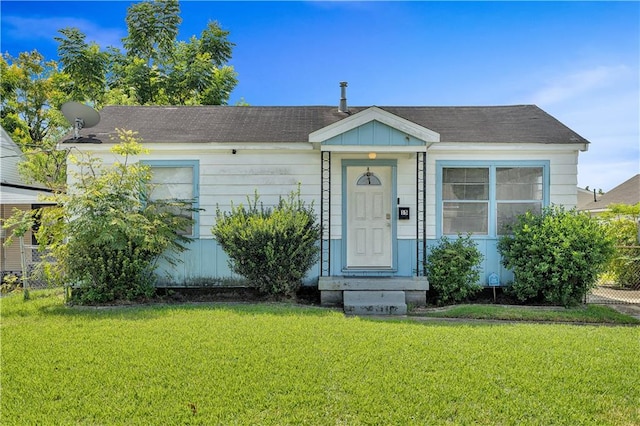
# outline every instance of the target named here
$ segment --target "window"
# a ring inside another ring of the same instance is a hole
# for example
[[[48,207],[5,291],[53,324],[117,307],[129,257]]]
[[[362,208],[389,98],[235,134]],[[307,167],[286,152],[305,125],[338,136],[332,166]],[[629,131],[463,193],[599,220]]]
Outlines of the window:
[[[542,212],[543,192],[543,172],[542,167],[520,167],[502,168],[496,168],[497,231],[499,235],[508,234],[518,215],[525,214],[528,210],[535,214]]]
[[[150,195],[150,199],[154,201],[160,200],[171,201],[190,202],[193,209],[198,209],[198,161],[147,161],[144,163],[150,166],[152,175],[150,183],[152,187]],[[196,237],[198,228],[198,212],[183,209],[182,214],[194,219],[194,223],[190,229],[186,229],[180,232],[183,235]]]
[[[438,206],[441,223],[440,231],[444,235],[451,235],[471,233],[475,235],[497,236],[508,233],[517,216],[528,211],[540,213],[548,197],[545,186],[548,162],[523,162],[522,166],[499,162],[492,164],[481,162],[467,162],[470,166],[459,166],[444,161],[438,162],[439,194]]]
[[[370,172],[369,168],[367,168],[367,172],[360,177],[357,181],[357,185],[359,186],[370,185],[377,185],[377,186],[381,185],[381,183],[380,179],[371,172]]]
[[[458,232],[480,234],[486,235],[488,231],[489,176],[489,168],[444,168],[443,173],[443,234],[457,234]]]

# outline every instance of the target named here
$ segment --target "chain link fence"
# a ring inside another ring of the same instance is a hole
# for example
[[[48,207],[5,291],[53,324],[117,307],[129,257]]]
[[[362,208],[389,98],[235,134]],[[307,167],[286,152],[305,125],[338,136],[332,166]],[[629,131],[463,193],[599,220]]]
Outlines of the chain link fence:
[[[54,262],[53,258],[46,252],[40,251],[38,245],[30,245],[24,244],[24,259],[21,259],[25,269],[22,271],[3,271],[1,276],[3,286],[2,291],[11,291],[17,288],[21,288],[25,282],[28,289],[42,289],[50,287],[51,284],[45,275],[43,269],[45,265]]]
[[[43,269],[45,262],[50,264],[54,261],[48,252],[42,252],[37,245],[26,245],[25,249],[31,251],[31,261],[27,263],[27,274],[28,284],[30,288],[38,289],[50,287],[50,284],[45,276]]]
[[[586,302],[596,304],[640,304],[640,246],[617,246],[614,258],[610,264],[607,272],[601,276],[596,287],[587,295]]]

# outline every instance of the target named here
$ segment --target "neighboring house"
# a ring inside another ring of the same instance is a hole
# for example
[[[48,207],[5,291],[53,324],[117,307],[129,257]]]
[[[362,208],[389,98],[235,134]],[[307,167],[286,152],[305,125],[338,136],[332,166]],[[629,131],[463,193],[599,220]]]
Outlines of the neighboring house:
[[[640,174],[636,174],[636,175],[602,195],[596,201],[592,200],[579,208],[579,210],[588,211],[595,216],[608,210],[609,205],[614,204],[621,204],[634,205],[640,202]]]
[[[597,194],[596,190],[591,190],[585,189],[578,187],[577,190],[577,210],[583,210],[585,206],[597,200],[601,197],[601,194]]]
[[[96,127],[83,130],[81,139],[65,139],[63,145],[100,156],[109,162],[116,128],[135,130],[151,153],[142,160],[153,167],[156,183],[165,183],[166,193],[182,198],[194,196],[201,211],[195,217],[192,248],[182,256],[184,261],[172,274],[174,283],[180,284],[200,277],[231,277],[226,255],[211,235],[217,207],[227,211],[232,203],[243,203],[257,191],[266,205],[300,187],[303,199],[314,203],[322,228],[321,259],[309,275],[308,283],[319,285],[323,303],[339,303],[353,296],[349,290],[393,290],[408,301],[424,302],[428,285],[423,268],[428,248],[443,236],[471,233],[484,257],[482,284],[493,271],[499,274],[504,285],[513,275],[501,266],[496,244],[505,227],[518,214],[530,209],[537,212],[552,203],[575,207],[577,203],[577,165],[579,152],[587,149],[589,142],[535,105],[472,107],[347,107],[344,93],[339,108],[328,106],[259,107],[207,106],[108,106],[100,111],[101,121]]]
[[[20,176],[18,172],[18,163],[22,161],[24,154],[4,129],[0,126],[0,218],[2,222],[13,214],[14,209],[26,211],[40,205],[40,196],[49,193],[48,189],[41,185],[35,184],[27,184]],[[9,274],[22,274],[20,246],[17,241],[13,244],[5,246],[7,231],[0,228],[0,277]],[[32,232],[28,231],[24,239],[25,243],[29,245],[34,244]],[[33,250],[26,250],[26,263],[31,265]]]

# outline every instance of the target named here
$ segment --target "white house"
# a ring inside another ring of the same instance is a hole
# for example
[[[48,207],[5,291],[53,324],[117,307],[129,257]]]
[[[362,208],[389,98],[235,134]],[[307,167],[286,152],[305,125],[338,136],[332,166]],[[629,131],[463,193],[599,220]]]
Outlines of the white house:
[[[193,196],[202,211],[196,215],[191,248],[171,276],[179,284],[195,278],[231,276],[226,256],[212,236],[216,206],[227,210],[231,203],[242,203],[257,190],[265,204],[276,203],[279,196],[286,195],[300,186],[303,199],[314,202],[322,228],[321,258],[307,280],[312,284],[318,283],[323,303],[340,303],[354,297],[353,290],[390,291],[408,301],[423,302],[428,286],[423,265],[430,246],[443,236],[471,233],[484,255],[482,283],[495,271],[504,285],[513,275],[502,267],[496,245],[507,224],[519,213],[556,203],[575,208],[577,201],[577,166],[579,152],[587,150],[589,142],[535,105],[456,107],[347,107],[344,92],[339,106],[247,107],[221,106],[108,106],[101,110],[101,122],[94,128],[83,130],[80,139],[67,138],[62,145],[93,153],[109,161],[116,128],[135,130],[151,153],[142,160],[153,166],[156,182],[164,184],[167,192],[183,198]]]

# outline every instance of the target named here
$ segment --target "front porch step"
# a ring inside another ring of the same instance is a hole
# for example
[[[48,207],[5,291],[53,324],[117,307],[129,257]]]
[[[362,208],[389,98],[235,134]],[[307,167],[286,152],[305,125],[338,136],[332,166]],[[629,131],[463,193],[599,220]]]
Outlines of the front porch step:
[[[404,295],[404,299],[401,303],[422,306],[426,304],[426,293],[430,286],[426,277],[357,277],[331,276],[331,277],[319,277],[318,287],[321,297],[321,304],[324,306],[347,306],[346,299],[343,298],[343,293],[352,292],[373,292],[377,294],[381,292],[397,292]]]
[[[405,302],[405,291],[343,291],[344,312],[348,314],[363,315],[406,315],[407,311],[407,306]]]
[[[334,291],[363,290],[401,290],[424,291],[429,289],[428,281],[426,277],[358,277],[336,276],[319,277],[319,290]]]

